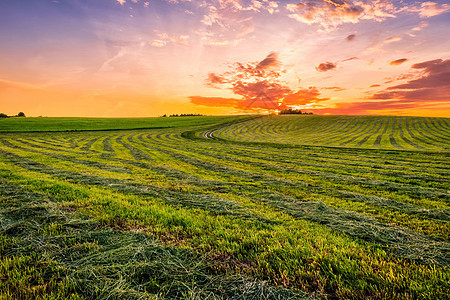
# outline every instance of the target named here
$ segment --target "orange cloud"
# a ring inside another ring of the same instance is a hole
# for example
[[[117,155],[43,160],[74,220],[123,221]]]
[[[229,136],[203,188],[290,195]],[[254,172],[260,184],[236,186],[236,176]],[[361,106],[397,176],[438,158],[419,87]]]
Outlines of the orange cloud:
[[[399,65],[407,61],[409,59],[403,58],[395,60],[394,60],[388,63],[391,65]]]
[[[336,86],[332,86],[334,87],[325,87],[321,89],[324,89],[329,90],[333,90],[337,92],[346,90],[346,89]]]
[[[317,71],[321,72],[325,72],[336,68],[338,66],[334,63],[330,62],[326,62],[324,63],[320,63],[316,68]]]
[[[327,100],[327,98],[319,98],[320,94],[317,88],[311,87],[304,89],[292,90],[281,78],[284,71],[280,69],[281,65],[277,53],[272,52],[262,60],[245,64],[237,62],[229,65],[230,70],[222,74],[209,73],[204,83],[208,86],[218,88],[224,88],[231,91],[236,95],[241,96],[241,99],[230,98],[191,96],[189,98],[193,104],[209,106],[227,107],[231,106],[240,109],[260,109],[275,110]]]

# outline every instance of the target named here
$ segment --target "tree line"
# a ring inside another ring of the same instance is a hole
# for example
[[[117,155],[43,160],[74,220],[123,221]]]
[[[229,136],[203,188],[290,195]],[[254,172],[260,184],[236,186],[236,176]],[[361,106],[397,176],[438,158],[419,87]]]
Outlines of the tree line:
[[[314,113],[310,112],[303,112],[300,110],[289,108],[290,109],[285,109],[281,110],[278,114],[280,115],[291,114],[306,114],[311,115]]]
[[[4,118],[17,117],[26,117],[24,113],[23,112],[19,112],[17,115],[9,116],[8,115],[4,113],[0,113],[0,118]]]
[[[204,116],[201,114],[172,114],[168,116],[165,114],[160,117],[183,117],[198,116]]]

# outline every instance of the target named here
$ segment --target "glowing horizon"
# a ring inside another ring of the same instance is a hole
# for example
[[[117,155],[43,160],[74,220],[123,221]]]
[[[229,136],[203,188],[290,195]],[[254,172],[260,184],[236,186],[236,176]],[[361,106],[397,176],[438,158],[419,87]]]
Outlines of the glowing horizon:
[[[259,0],[49,0],[22,1],[3,0],[0,4],[0,112],[13,116],[22,110],[28,116],[147,117],[168,114],[194,113],[223,115],[264,112],[286,108],[296,108],[320,114],[408,115],[450,117],[450,5],[445,1],[411,1],[295,0],[281,1]]]

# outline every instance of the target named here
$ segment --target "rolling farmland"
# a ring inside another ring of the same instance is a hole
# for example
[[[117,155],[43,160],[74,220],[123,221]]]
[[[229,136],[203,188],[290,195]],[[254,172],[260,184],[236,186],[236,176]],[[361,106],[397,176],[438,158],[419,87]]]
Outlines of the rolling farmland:
[[[450,121],[446,118],[407,117],[387,116],[290,116],[268,116],[247,121],[245,124],[237,123],[217,130],[214,136],[230,140],[242,141],[284,143],[302,145],[313,145],[343,147],[356,147],[382,149],[429,150],[448,151],[450,138]]]
[[[445,118],[427,118],[379,116],[242,116],[222,117],[157,118],[117,122],[101,121],[106,126],[98,128],[87,120],[71,119],[69,123],[56,120],[22,119],[35,124],[21,127],[22,120],[0,120],[0,202],[0,298],[41,298],[64,299],[122,298],[255,299],[369,298],[380,299],[446,299],[449,289],[450,177],[450,120]],[[93,131],[71,131],[82,128]]]

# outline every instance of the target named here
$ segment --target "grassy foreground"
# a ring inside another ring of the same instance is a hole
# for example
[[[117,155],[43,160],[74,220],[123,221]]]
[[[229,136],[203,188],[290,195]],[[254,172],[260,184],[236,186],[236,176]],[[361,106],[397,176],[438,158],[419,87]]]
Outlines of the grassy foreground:
[[[442,149],[438,151],[423,149],[412,151],[332,147],[277,144],[271,139],[256,143],[236,139],[228,129],[265,119],[238,117],[185,118],[185,125],[177,125],[178,119],[157,119],[153,129],[110,131],[20,133],[2,133],[0,140],[0,298],[41,299],[175,299],[300,299],[304,298],[355,299],[446,299],[450,288],[449,197],[449,153]],[[276,129],[283,135],[283,127]]]

